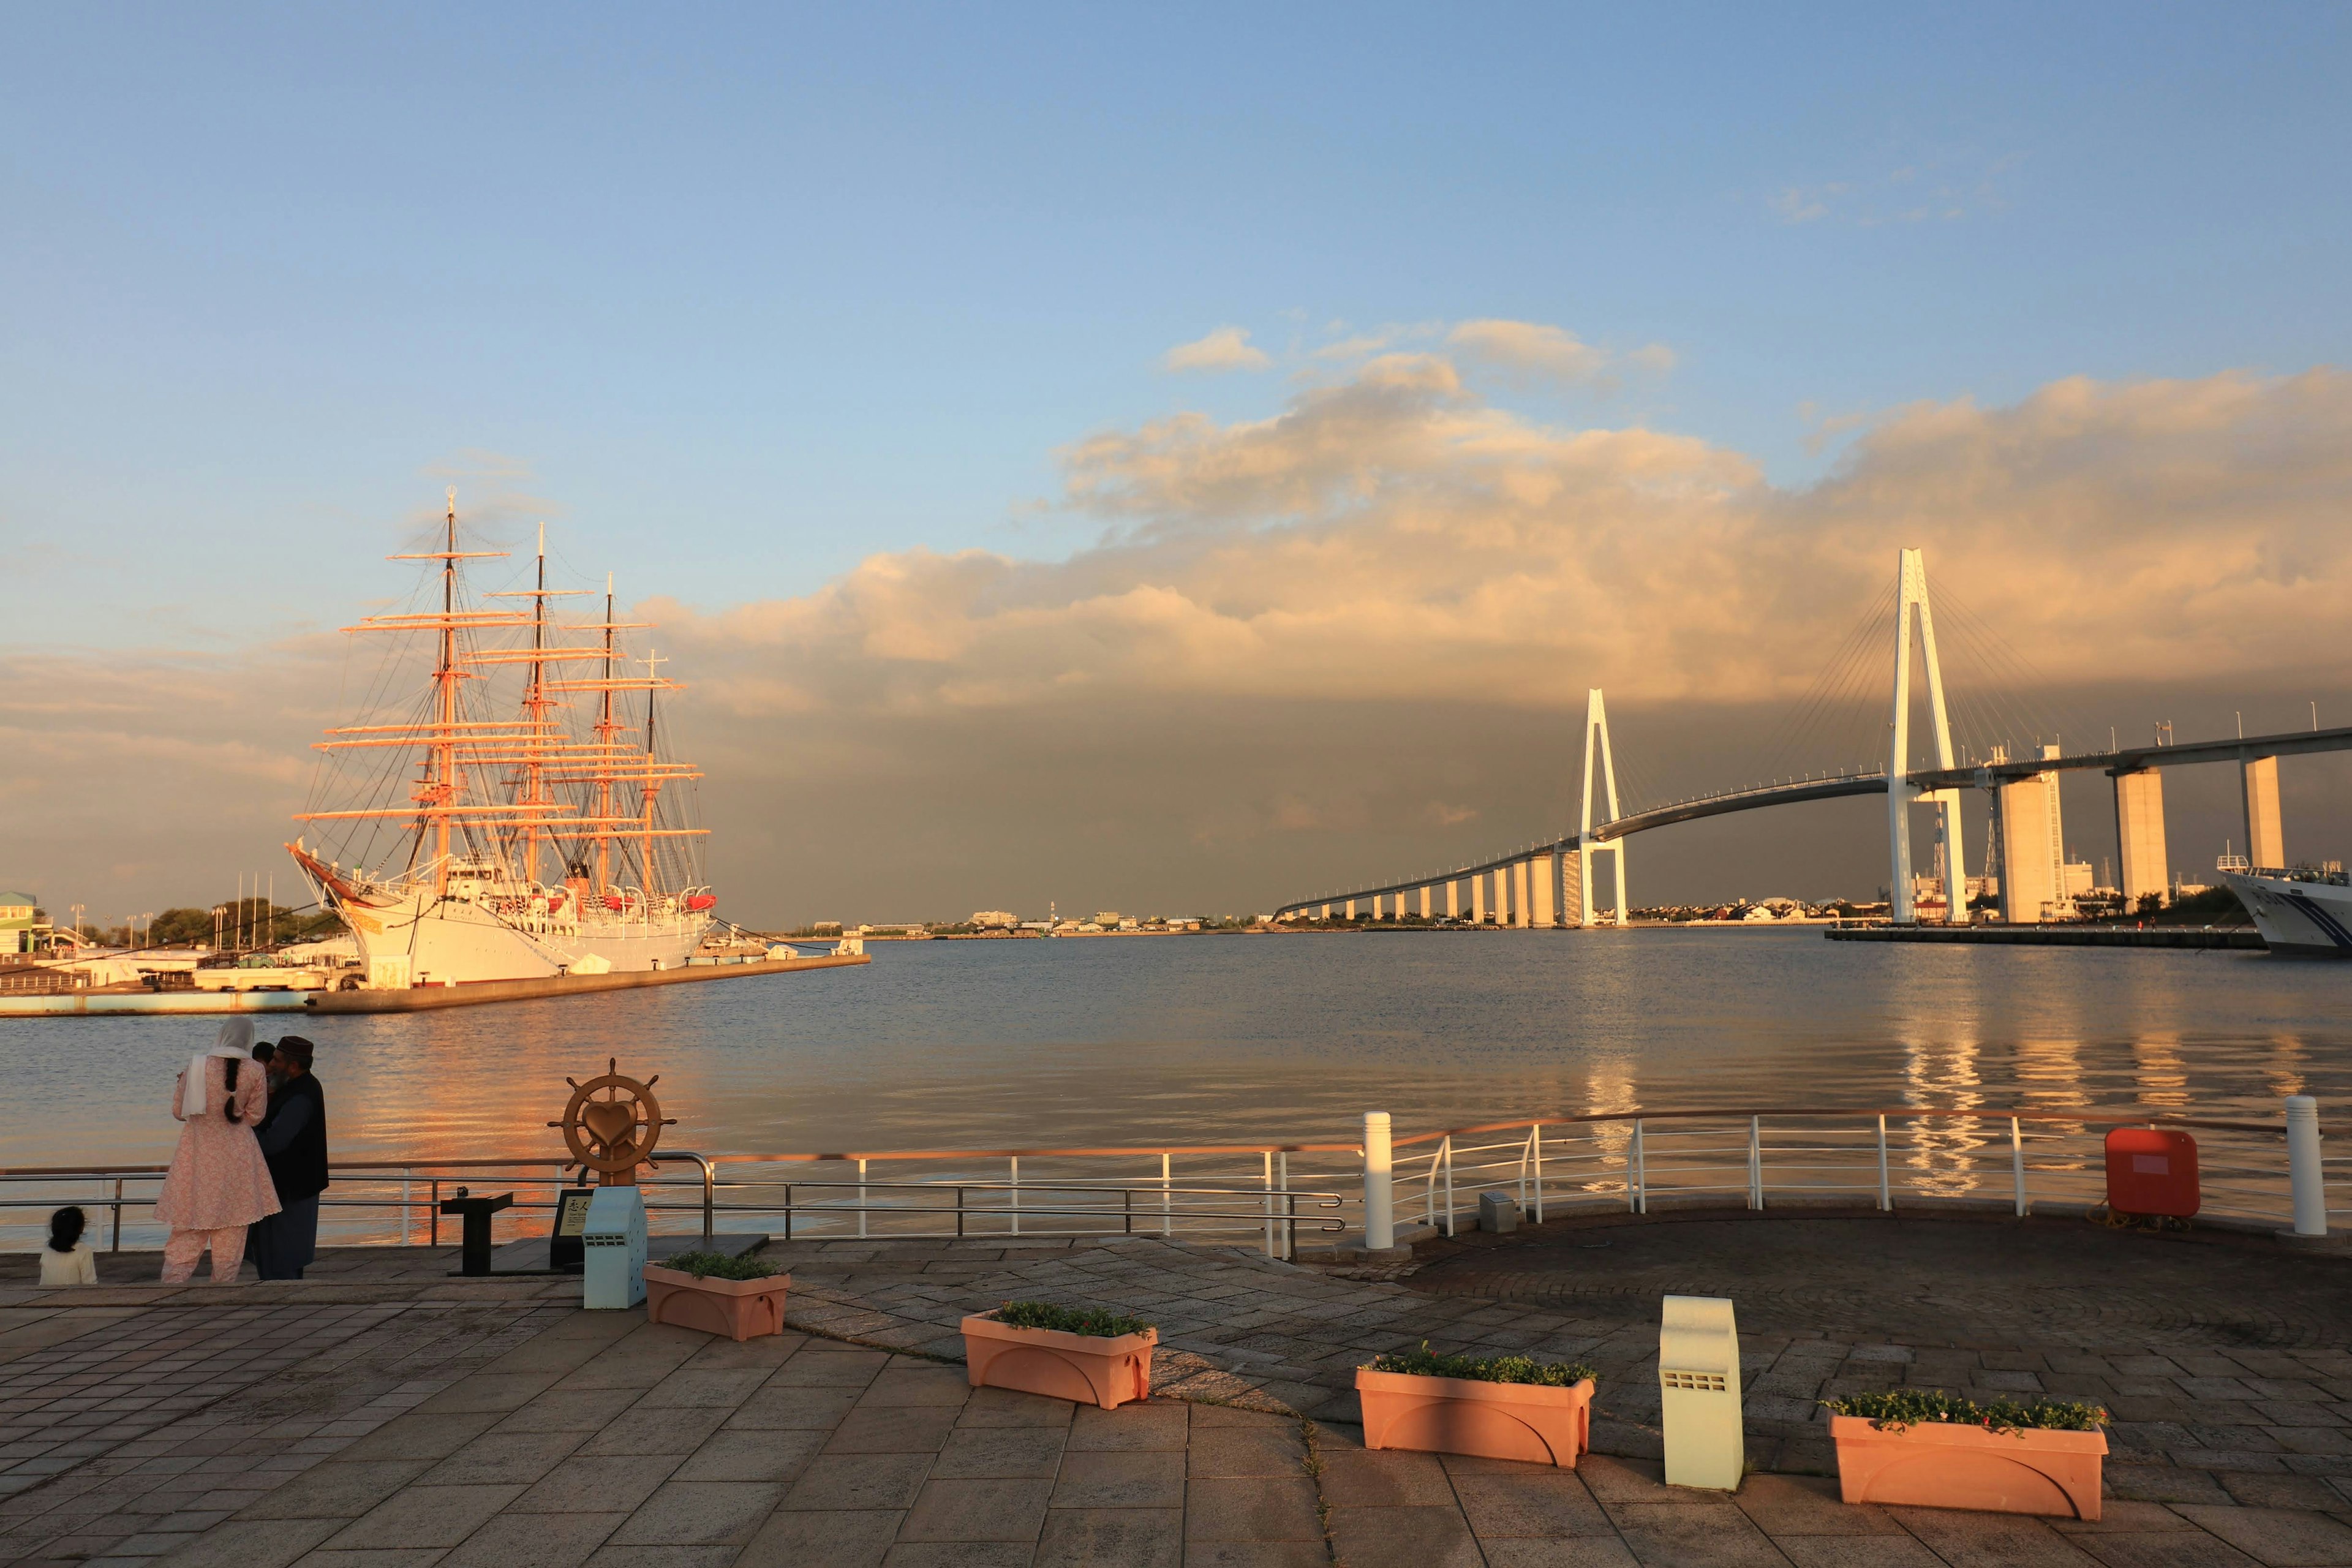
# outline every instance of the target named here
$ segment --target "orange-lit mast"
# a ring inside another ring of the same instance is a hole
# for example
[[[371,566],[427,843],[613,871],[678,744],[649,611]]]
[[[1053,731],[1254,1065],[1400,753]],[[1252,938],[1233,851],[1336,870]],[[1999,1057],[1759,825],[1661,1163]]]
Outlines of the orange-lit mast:
[[[612,815],[612,754],[616,731],[614,720],[613,687],[614,637],[613,575],[608,572],[604,637],[603,690],[600,715],[596,731],[600,752],[593,893],[602,898],[609,886],[608,868],[609,822]]]

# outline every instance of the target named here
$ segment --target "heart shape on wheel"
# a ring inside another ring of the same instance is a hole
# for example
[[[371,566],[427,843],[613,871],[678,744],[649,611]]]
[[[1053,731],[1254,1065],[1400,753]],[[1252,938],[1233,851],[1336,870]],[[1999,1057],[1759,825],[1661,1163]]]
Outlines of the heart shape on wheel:
[[[617,1102],[596,1101],[587,1104],[581,1111],[581,1122],[597,1142],[608,1148],[614,1146],[617,1141],[634,1131],[636,1122],[634,1109]]]

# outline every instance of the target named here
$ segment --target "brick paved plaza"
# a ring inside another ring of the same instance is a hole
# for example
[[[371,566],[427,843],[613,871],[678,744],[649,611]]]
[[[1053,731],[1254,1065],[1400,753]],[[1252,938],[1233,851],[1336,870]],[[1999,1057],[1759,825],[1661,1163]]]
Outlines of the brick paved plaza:
[[[40,1291],[0,1273],[0,1558],[21,1563],[155,1560],[251,1568],[543,1568],[806,1563],[1860,1563],[2352,1564],[2352,1307],[2338,1283],[2352,1263],[2242,1242],[2109,1236],[2077,1225],[1687,1217],[1671,1224],[1574,1221],[1521,1235],[1427,1244],[1402,1280],[1339,1279],[1238,1251],[1158,1242],[795,1243],[769,1249],[793,1270],[793,1334],[740,1346],[620,1313],[578,1312],[573,1280],[450,1280],[450,1251],[353,1249],[301,1284]],[[2097,1525],[1839,1505],[1814,1402],[1827,1391],[1907,1383],[2099,1398],[2114,1411],[2106,1521]],[[1368,1354],[1427,1339],[1437,1347],[1584,1355],[1601,1368],[1595,1454],[1580,1471],[1361,1450],[1349,1375]],[[1161,1323],[1160,1398],[1111,1414],[965,1386],[952,1325],[964,1310],[1018,1295],[1117,1305]],[[1658,1484],[1654,1348],[1657,1292],[1709,1287],[1740,1300],[1752,1475],[1736,1498],[1674,1490]],[[152,1258],[107,1258],[108,1276],[152,1275]],[[1869,1259],[1867,1279],[1839,1279],[1837,1258]]]

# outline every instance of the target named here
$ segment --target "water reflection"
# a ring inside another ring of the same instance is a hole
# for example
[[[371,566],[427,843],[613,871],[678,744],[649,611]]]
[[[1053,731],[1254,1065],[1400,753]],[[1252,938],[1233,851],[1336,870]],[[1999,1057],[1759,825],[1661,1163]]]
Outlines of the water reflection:
[[[2352,967],[2234,956],[2056,949],[2026,952],[1826,943],[1816,932],[1632,932],[887,944],[869,968],[410,1016],[304,1018],[293,1029],[316,1040],[340,1157],[551,1156],[565,1081],[605,1069],[658,1074],[675,1146],[722,1152],[1340,1140],[1353,1136],[1365,1109],[1391,1110],[1402,1132],[1570,1110],[1818,1104],[2075,1108],[2137,1103],[2271,1118],[2289,1088],[2345,1103]],[[13,1100],[44,1111],[9,1123],[0,1164],[167,1160],[175,1127],[164,1109],[174,1070],[215,1029],[195,1019],[10,1021],[0,1027]],[[1945,1122],[1907,1152],[1927,1179],[1958,1180],[1989,1135]]]

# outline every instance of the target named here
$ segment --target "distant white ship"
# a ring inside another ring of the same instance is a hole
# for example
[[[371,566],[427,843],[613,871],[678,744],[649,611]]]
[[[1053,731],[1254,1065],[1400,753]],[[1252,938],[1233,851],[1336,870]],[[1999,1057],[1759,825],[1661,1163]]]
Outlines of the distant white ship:
[[[2272,952],[2297,956],[2352,958],[2352,879],[2343,870],[2221,869],[2221,879],[2240,898]]]
[[[405,613],[370,616],[350,631],[394,635],[394,654],[373,683],[376,703],[316,744],[326,759],[303,822],[331,842],[287,846],[328,909],[349,926],[365,968],[341,984],[374,989],[681,968],[714,925],[715,895],[702,880],[701,828],[683,819],[697,768],[663,753],[656,700],[677,683],[657,676],[658,660],[629,658],[615,635],[638,626],[614,621],[609,579],[601,622],[559,624],[549,617],[549,599],[591,591],[549,589],[542,530],[535,587],[485,597],[530,599],[529,610],[475,606],[464,591],[460,563],[504,552],[460,551],[452,490],[443,551],[394,558],[432,561],[425,603]]]

